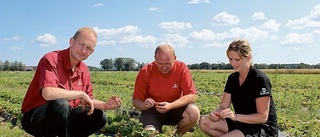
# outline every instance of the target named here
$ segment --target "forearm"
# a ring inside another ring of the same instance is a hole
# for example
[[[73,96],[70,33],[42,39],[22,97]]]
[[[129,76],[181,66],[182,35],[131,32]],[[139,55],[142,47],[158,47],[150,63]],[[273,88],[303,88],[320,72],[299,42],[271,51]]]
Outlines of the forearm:
[[[141,111],[144,111],[146,109],[143,105],[144,102],[142,100],[138,99],[136,99],[132,98],[132,103],[135,108]]]
[[[196,96],[198,95],[194,94],[190,94],[183,96],[180,98],[171,103],[172,106],[171,106],[173,109],[183,107],[181,106],[185,106],[187,105],[195,102],[196,100]]]
[[[97,109],[104,110],[105,109],[104,104],[105,102],[95,99],[92,100],[95,108]]]
[[[77,99],[78,98],[82,98],[86,93],[81,91],[69,90],[64,89],[55,87],[44,87],[42,90],[42,96],[43,96],[45,100],[53,100],[63,98],[69,100]]]
[[[261,124],[266,123],[267,119],[268,118],[262,115],[263,114],[256,113],[254,114],[248,114],[250,115],[242,114],[235,114],[236,116],[236,121],[239,121],[244,123],[253,124]]]

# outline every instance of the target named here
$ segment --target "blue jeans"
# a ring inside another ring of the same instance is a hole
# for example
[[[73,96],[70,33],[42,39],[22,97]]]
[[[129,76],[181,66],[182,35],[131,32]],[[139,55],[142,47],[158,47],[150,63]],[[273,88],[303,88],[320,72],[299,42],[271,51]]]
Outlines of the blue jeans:
[[[49,137],[53,136],[66,137],[86,137],[92,134],[103,127],[107,121],[106,115],[101,110],[95,109],[93,113],[90,116],[86,114],[89,110],[89,107],[82,111],[82,107],[78,107],[72,110],[67,100],[65,99],[56,99],[58,100],[48,101],[47,103],[40,106],[24,114],[22,118],[22,126],[25,131],[34,136],[44,136]]]

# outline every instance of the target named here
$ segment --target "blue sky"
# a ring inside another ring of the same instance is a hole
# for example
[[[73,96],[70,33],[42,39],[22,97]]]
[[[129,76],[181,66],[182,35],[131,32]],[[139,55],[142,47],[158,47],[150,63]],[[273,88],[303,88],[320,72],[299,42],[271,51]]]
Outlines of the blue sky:
[[[104,59],[121,57],[132,58],[139,62],[149,63],[154,60],[154,48],[161,43],[169,43],[175,48],[177,59],[189,64],[205,62],[213,63],[228,62],[225,52],[228,45],[232,40],[239,38],[247,39],[253,48],[253,63],[297,63],[318,64],[320,60],[320,0],[202,0],[85,0],[0,0],[0,59],[3,63],[6,59],[11,62],[18,61],[28,66],[37,64],[40,58],[49,51],[67,48],[69,40],[78,28],[85,26],[93,27],[98,32],[98,41],[94,53],[85,61],[87,65],[100,67],[99,62]]]

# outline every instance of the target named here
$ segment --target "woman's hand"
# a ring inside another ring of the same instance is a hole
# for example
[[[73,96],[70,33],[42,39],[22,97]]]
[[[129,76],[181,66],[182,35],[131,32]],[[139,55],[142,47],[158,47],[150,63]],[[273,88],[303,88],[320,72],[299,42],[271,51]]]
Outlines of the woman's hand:
[[[215,111],[214,111],[212,112],[208,115],[208,117],[209,119],[214,122],[224,119],[220,116],[220,113]]]
[[[236,121],[237,119],[237,118],[235,114],[230,108],[227,108],[225,109],[221,111],[220,111],[219,115],[224,119],[226,118],[230,118],[231,120]]]

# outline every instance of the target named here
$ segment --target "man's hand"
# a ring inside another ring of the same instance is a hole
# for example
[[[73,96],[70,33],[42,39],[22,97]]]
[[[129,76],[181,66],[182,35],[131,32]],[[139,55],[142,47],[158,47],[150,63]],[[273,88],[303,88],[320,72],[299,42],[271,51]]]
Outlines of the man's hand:
[[[113,110],[121,106],[122,102],[122,100],[118,97],[114,95],[112,95],[106,103],[105,101],[104,108],[108,110]]]
[[[154,107],[156,108],[158,112],[163,113],[165,113],[169,111],[170,109],[170,107],[169,107],[171,103],[165,102],[156,102],[157,105]]]
[[[89,106],[90,109],[87,113],[87,115],[91,115],[93,113],[94,109],[94,105],[92,100],[84,91],[83,93],[83,97],[81,99],[82,109],[85,110],[86,106]]]
[[[143,103],[143,106],[145,109],[146,110],[154,106],[156,102],[151,98],[147,98]]]

